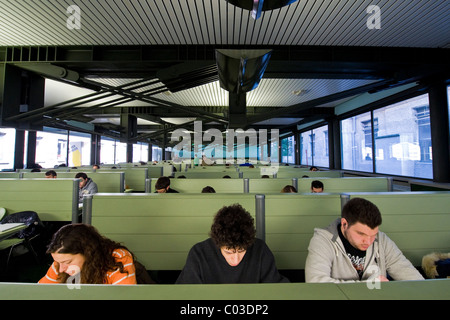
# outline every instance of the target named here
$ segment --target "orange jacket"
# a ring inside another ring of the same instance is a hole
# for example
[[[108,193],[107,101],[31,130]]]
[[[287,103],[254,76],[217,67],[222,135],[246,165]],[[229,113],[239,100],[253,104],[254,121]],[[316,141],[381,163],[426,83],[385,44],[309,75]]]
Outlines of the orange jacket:
[[[117,261],[123,264],[125,273],[121,273],[119,269],[112,271],[108,271],[104,280],[104,284],[136,284],[136,277],[135,268],[131,254],[127,250],[121,249],[117,249],[113,251],[113,256],[115,256]],[[38,283],[45,284],[50,284],[59,283],[58,276],[59,274],[58,267],[55,261],[48,270],[46,274]]]

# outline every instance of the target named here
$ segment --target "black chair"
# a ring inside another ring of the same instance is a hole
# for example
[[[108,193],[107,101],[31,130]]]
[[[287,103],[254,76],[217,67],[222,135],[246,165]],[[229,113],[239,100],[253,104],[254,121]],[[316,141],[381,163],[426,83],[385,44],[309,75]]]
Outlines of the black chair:
[[[31,241],[40,236],[44,228],[44,226],[37,213],[33,211],[22,211],[5,216],[0,222],[0,224],[9,223],[23,223],[28,227],[18,232],[10,238],[0,242],[0,250],[4,250],[9,248],[9,251],[6,263],[6,270],[8,270],[9,263],[13,252],[15,248],[21,244],[23,244],[34,257],[37,263],[41,263],[40,262],[38,255],[32,245]]]

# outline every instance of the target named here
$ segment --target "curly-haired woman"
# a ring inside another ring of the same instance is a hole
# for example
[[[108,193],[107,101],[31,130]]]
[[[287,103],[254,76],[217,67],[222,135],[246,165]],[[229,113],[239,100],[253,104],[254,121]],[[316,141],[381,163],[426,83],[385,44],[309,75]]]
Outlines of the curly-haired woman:
[[[230,206],[226,206],[219,210],[215,216],[210,233],[210,238],[194,245],[188,255],[186,263],[176,282],[180,283],[252,283],[275,282],[289,282],[286,278],[279,274],[275,264],[274,256],[264,241],[256,238],[256,231],[254,225],[254,220],[249,213],[239,203]]]
[[[47,253],[51,254],[54,260],[46,275],[38,283],[67,283],[96,284],[136,284],[136,274],[133,254],[125,247],[114,241],[103,236],[92,226],[84,224],[71,224],[64,226],[55,233],[48,247]]]

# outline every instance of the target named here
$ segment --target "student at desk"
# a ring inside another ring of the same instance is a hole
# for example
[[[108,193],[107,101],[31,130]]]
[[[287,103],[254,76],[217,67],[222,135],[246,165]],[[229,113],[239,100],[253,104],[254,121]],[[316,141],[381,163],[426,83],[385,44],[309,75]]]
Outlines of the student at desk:
[[[274,256],[264,241],[256,238],[256,231],[254,225],[254,220],[249,213],[239,204],[221,208],[216,215],[210,233],[210,238],[193,246],[188,255],[186,263],[176,282],[180,284],[203,284],[226,283],[260,283],[289,282],[286,278],[279,274],[275,264]]]
[[[135,260],[133,254],[125,247],[99,234],[96,229],[92,226],[84,224],[70,224],[64,226],[55,233],[48,247],[47,253],[51,254],[54,260],[47,273],[39,282],[48,284],[57,283],[65,283],[69,281],[75,280],[75,283],[90,284],[137,284],[136,277]],[[76,276],[79,275],[78,282]]]
[[[380,212],[374,204],[364,198],[353,198],[346,203],[342,210],[341,218],[333,221],[326,229],[316,228],[308,248],[308,254],[305,266],[305,282],[349,282],[362,281],[376,278],[381,281],[388,281],[388,275],[395,280],[423,280],[422,276],[395,244],[385,233],[379,231],[378,228],[382,221]]]

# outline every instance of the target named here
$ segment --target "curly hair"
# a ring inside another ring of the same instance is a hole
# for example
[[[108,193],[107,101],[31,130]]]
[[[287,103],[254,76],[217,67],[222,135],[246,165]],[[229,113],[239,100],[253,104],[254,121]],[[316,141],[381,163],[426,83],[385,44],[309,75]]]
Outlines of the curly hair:
[[[117,261],[113,255],[114,249],[124,249],[130,252],[135,261],[134,255],[125,247],[118,243],[103,236],[92,226],[84,224],[70,224],[62,227],[54,234],[47,250],[48,254],[54,253],[67,254],[80,254],[84,256],[85,260],[81,274],[81,283],[90,284],[102,284],[104,283],[107,272],[119,269],[119,273],[127,273],[122,263]],[[63,272],[59,274],[58,280],[65,283],[69,277],[67,273]]]
[[[254,224],[254,220],[248,211],[247,211],[239,204],[234,204],[230,206],[225,206],[216,213],[213,223],[211,227],[210,236],[214,242],[219,247],[224,246],[231,249],[247,249],[253,244],[256,234],[256,230]]]

